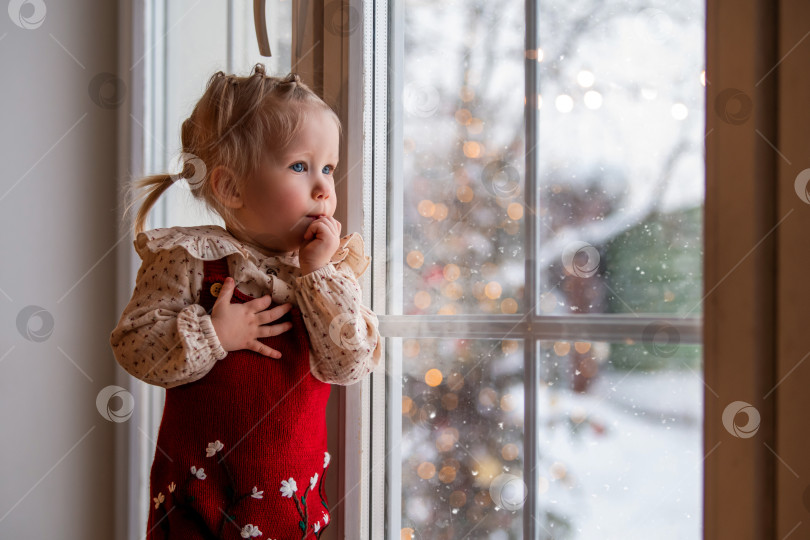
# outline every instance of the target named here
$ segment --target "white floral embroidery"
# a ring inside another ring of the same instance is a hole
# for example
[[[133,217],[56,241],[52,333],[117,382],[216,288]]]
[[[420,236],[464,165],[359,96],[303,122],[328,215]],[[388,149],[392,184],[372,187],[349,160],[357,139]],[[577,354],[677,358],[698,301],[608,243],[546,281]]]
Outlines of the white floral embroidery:
[[[206,449],[206,457],[213,457],[216,453],[224,448],[224,446],[219,440],[215,440],[217,441],[208,443],[208,447]]]
[[[282,496],[292,498],[293,492],[297,492],[297,484],[293,478],[289,478],[289,481],[285,480],[281,481],[282,486],[279,490],[282,492]]]
[[[324,463],[323,468],[326,468],[328,465],[330,461],[330,455],[328,452],[324,452]]]
[[[329,522],[329,515],[325,514],[323,514],[323,520],[325,524],[328,524]]]
[[[318,532],[320,529],[320,524],[321,523],[318,522],[314,523],[313,528],[314,532]]]
[[[251,524],[247,524],[241,531],[240,535],[243,538],[257,537],[262,535],[262,534],[258,527]]]
[[[317,482],[318,477],[318,473],[315,473],[313,477],[310,480],[310,489],[313,491]]]
[[[161,503],[163,503],[165,499],[162,493],[163,492],[159,492],[158,496],[154,498],[153,499],[155,503],[155,508],[157,509]]]
[[[258,491],[256,486],[254,486],[252,490],[251,498],[262,499],[263,497],[263,491]]]
[[[203,468],[198,469],[194,466],[192,466],[190,470],[192,475],[195,475],[198,479],[203,480],[206,478],[206,475]]]

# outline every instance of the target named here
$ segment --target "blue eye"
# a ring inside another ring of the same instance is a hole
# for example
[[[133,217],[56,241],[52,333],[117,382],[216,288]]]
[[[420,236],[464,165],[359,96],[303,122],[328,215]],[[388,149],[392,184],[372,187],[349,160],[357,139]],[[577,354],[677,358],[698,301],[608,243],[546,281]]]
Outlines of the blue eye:
[[[299,162],[297,162],[290,166],[295,172],[303,172],[303,163]],[[297,168],[299,166],[302,168]]]
[[[324,167],[323,172],[327,174],[329,174],[334,171],[334,168],[330,165],[328,165]],[[328,171],[326,170],[329,169]]]

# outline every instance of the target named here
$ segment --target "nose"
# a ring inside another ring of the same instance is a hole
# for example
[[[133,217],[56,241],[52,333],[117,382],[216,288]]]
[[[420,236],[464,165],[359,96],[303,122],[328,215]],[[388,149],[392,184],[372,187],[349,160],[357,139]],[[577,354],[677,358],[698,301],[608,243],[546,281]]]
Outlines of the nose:
[[[313,198],[317,200],[324,200],[329,199],[331,190],[331,185],[329,181],[324,174],[317,181],[313,190]]]

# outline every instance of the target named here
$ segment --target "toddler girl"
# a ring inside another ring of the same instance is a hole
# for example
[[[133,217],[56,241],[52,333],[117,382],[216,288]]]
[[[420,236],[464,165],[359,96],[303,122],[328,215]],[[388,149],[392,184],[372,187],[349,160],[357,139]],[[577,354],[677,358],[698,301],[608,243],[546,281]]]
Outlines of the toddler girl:
[[[149,539],[318,538],[331,520],[323,481],[330,462],[324,413],[332,384],[349,385],[359,381],[379,364],[383,349],[376,315],[362,304],[358,278],[370,263],[358,233],[340,237],[341,224],[332,217],[336,206],[334,175],[339,153],[340,122],[334,112],[293,73],[283,78],[267,76],[259,63],[247,78],[217,73],[210,78],[204,94],[182,127],[184,167],[180,177],[187,179],[193,193],[223,218],[226,226],[172,227],[143,231],[147,212],[177,178],[167,174],[140,179],[135,188],[147,188],[135,222],[135,248],[142,260],[131,299],[110,337],[117,362],[134,377],[168,389],[150,476]]]

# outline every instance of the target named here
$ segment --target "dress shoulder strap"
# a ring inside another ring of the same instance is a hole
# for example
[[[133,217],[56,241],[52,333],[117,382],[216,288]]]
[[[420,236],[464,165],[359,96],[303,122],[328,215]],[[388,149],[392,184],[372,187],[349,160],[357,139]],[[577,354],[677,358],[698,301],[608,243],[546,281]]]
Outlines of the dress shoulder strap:
[[[214,261],[204,260],[203,281],[199,296],[199,302],[210,314],[225,278],[229,276],[229,271],[226,258],[222,258]]]
[[[216,260],[204,260],[204,281],[224,281],[225,277],[229,277],[229,270],[226,257]]]

